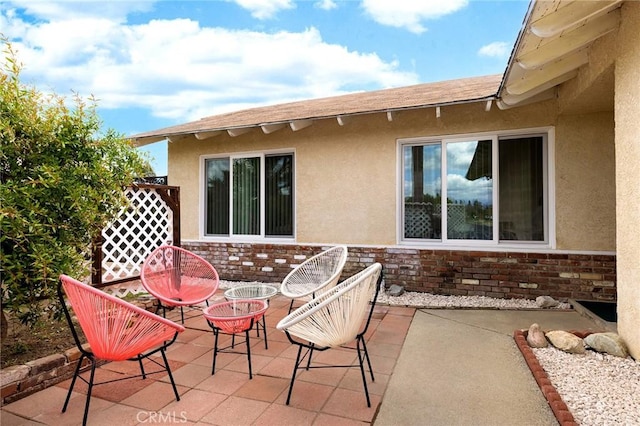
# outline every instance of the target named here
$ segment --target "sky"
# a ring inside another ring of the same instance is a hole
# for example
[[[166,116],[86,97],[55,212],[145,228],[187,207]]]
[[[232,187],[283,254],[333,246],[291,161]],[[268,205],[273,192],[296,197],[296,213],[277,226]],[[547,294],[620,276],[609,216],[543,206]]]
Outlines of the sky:
[[[10,42],[23,66],[21,82],[71,99],[76,94],[84,98],[95,97],[104,129],[114,129],[126,136],[179,124],[222,113],[260,106],[469,77],[503,73],[529,5],[529,0],[305,0],[216,0],[202,1],[134,0],[90,1],[0,0],[0,35]],[[158,176],[167,174],[167,141],[139,148],[149,155]]]

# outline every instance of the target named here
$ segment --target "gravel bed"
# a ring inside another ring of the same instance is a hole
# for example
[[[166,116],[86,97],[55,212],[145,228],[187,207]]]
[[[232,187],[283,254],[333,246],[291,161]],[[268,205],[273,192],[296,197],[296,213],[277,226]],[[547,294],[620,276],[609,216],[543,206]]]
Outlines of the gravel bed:
[[[640,425],[640,364],[630,357],[622,358],[594,352],[588,350],[585,355],[569,354],[552,347],[546,348],[533,348],[533,352],[552,383],[569,409],[577,423],[584,426]]]
[[[533,350],[540,364],[576,420],[582,426],[640,426],[640,363],[629,357],[625,359],[595,352],[589,350],[583,355],[569,354],[552,347]],[[406,292],[399,296],[390,296],[382,290],[378,297],[377,303],[384,305],[424,308],[519,309],[541,309],[534,300],[522,299],[502,299],[480,296],[446,296],[427,293]],[[238,283],[221,281],[221,289],[244,283]],[[550,309],[571,309],[570,303],[561,303],[556,307]]]

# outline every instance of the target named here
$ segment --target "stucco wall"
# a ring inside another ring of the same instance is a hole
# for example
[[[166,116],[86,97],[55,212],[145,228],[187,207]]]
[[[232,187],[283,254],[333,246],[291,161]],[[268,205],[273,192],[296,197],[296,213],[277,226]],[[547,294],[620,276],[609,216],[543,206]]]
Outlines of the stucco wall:
[[[588,246],[590,250],[615,250],[615,168],[613,114],[608,112],[580,115],[563,115],[558,118],[556,131],[556,228],[558,249],[574,249]]]
[[[640,2],[625,2],[622,7],[622,21],[618,36],[618,57],[615,70],[615,123],[617,206],[618,305],[618,331],[629,347],[632,356],[636,359],[640,359],[640,235],[638,229],[640,221],[640,57]]]
[[[482,103],[442,107],[440,119],[436,118],[434,109],[399,112],[389,121],[385,114],[354,116],[342,127],[335,119],[316,120],[312,126],[296,132],[286,128],[267,135],[258,129],[234,138],[224,134],[201,141],[191,138],[169,144],[169,184],[181,187],[182,240],[199,240],[201,156],[219,153],[246,152],[294,148],[296,165],[296,243],[326,244],[393,245],[397,243],[397,139],[405,138],[556,126],[556,151],[558,249],[588,251],[596,250],[614,251],[613,167],[612,118],[610,113],[606,113],[557,117],[556,101],[547,102],[503,111],[494,107],[487,113]]]

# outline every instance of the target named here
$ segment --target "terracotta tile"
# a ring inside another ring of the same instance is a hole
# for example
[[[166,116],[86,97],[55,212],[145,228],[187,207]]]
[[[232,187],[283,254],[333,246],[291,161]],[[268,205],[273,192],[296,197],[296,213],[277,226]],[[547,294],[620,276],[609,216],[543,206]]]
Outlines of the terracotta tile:
[[[254,399],[269,402],[273,402],[284,390],[288,388],[289,380],[281,378],[256,375],[253,379],[245,383],[232,396]]]
[[[46,424],[59,426],[68,425],[76,425],[81,424],[83,419],[86,399],[85,395],[74,394],[70,400],[69,404],[65,413],[60,412],[65,399],[58,400],[59,404],[57,407],[48,409],[40,412],[37,416],[29,415],[35,421]],[[92,397],[89,408],[88,423],[93,425],[93,420],[102,416],[105,409],[112,408],[117,405],[113,402],[98,398]],[[4,426],[4,417],[2,423]]]
[[[390,376],[390,375],[379,373],[374,371],[374,375],[375,381],[371,381],[371,377],[368,371],[365,371],[367,383],[370,395],[383,395],[386,389]],[[347,389],[364,393],[364,389],[361,374],[359,369],[349,369],[347,373],[339,385],[339,388]]]
[[[305,410],[316,412],[321,410],[321,409],[326,403],[335,388],[330,386],[296,380],[292,392],[289,406]],[[285,405],[289,389],[288,384],[286,388],[275,401],[278,404]]]
[[[412,317],[414,316],[416,309],[416,308],[405,307],[399,306],[389,306],[388,314],[389,313],[390,314],[403,316]]]
[[[178,336],[176,340],[177,342],[186,343],[192,342],[194,339],[200,337],[203,333],[202,331],[195,329],[187,329],[183,332],[178,334]]]
[[[391,344],[402,345],[406,336],[406,332],[399,332],[392,329],[382,327],[378,327],[372,335],[370,340],[367,342],[368,346],[379,343]]]
[[[260,370],[260,375],[290,379],[292,374],[294,362],[290,359],[282,358],[274,358],[266,365]]]
[[[2,406],[2,412],[6,411],[27,418],[33,418],[40,414],[48,412],[60,412],[64,403],[67,394],[68,386],[64,387],[60,386],[53,386],[40,391],[14,402]],[[80,397],[84,404],[85,399],[84,395],[80,395],[74,392],[72,398]]]
[[[198,384],[209,377],[211,373],[211,367],[198,365],[191,363],[193,364],[188,364],[172,372],[176,385],[180,385],[191,388],[195,387]],[[170,383],[167,375],[163,381]]]
[[[217,374],[211,376],[198,384],[195,388],[208,392],[213,392],[226,395],[230,395],[237,391],[240,387],[249,381],[249,376],[245,373],[241,373],[225,370],[221,370],[215,373]]]
[[[119,404],[115,404],[98,412],[96,412],[94,416],[89,415],[88,422],[86,422],[92,426],[108,426],[117,425],[132,426],[137,425],[144,421],[146,422],[149,418],[149,416],[153,416],[157,413],[143,410],[137,408]]]
[[[181,395],[180,401],[175,401],[164,407],[161,411],[166,414],[172,414],[175,418],[186,419],[190,421],[197,422],[204,416],[218,406],[222,402],[227,399],[226,395],[196,389],[192,389]],[[181,420],[179,423],[183,423]]]
[[[24,418],[2,410],[0,413],[0,417],[2,421],[2,426],[37,426],[42,424],[37,422],[25,419]]]
[[[274,425],[285,426],[295,426],[312,425],[317,414],[315,412],[307,411],[292,407],[276,404],[271,404],[253,424],[257,426],[270,426]]]
[[[205,346],[199,346],[191,344],[179,344],[181,345],[171,351],[167,351],[167,359],[174,360],[186,363],[190,362],[211,350],[211,347]],[[172,345],[176,346],[177,344]]]
[[[296,380],[300,380],[315,383],[323,384],[333,386],[337,386],[344,376],[347,370],[346,368],[335,367],[337,368],[319,368],[306,370],[304,369],[299,369],[298,371]]]
[[[362,421],[371,422],[374,417],[381,400],[379,395],[370,395],[371,403],[371,407],[367,407],[365,393],[342,389],[336,389],[332,394],[322,410],[323,413],[332,414],[338,416]]]
[[[255,400],[231,396],[220,404],[200,420],[206,423],[212,423],[221,426],[230,426],[247,425],[251,424],[269,407],[269,403]]]
[[[224,369],[229,370],[240,372],[245,372],[248,376],[249,370],[248,363],[248,359],[246,355],[242,355],[237,358],[225,366]],[[252,371],[254,376],[265,366],[272,360],[272,358],[259,355],[251,354],[251,359]],[[216,365],[216,371],[218,368]]]
[[[155,382],[121,401],[122,404],[149,411],[155,411],[159,410],[176,399],[172,386],[168,383],[159,382]],[[177,388],[179,395],[185,393],[188,389],[178,385]]]
[[[115,402],[119,402],[155,382],[155,380],[149,377],[146,379],[136,378],[126,378],[130,376],[99,368],[96,371],[94,379],[95,383],[92,390],[92,398],[100,398]],[[86,395],[88,389],[88,385],[80,379],[77,379],[73,391]],[[56,385],[64,389],[68,389],[72,380],[70,379]],[[123,379],[124,378],[128,379],[109,383],[99,384],[102,382],[113,380]],[[87,371],[83,376],[88,378],[89,374]]]
[[[293,366],[293,361],[296,359],[298,350],[298,346],[294,345],[287,341],[286,344],[290,345],[278,355],[278,357],[283,358],[291,359],[292,360],[292,364]]]
[[[210,331],[198,331],[198,336],[189,342],[191,344],[210,348],[208,349],[213,349],[214,345],[214,333]]]
[[[323,413],[319,413],[315,420],[313,424],[315,426],[360,426],[369,425],[369,422],[364,422],[356,420],[330,415]]]
[[[338,348],[334,348],[324,351],[313,351],[312,364],[315,363],[330,365],[347,365],[357,363],[357,352],[354,350]]]
[[[278,357],[280,354],[291,346],[290,342],[285,342],[268,340],[268,349],[265,349],[264,345],[262,341],[258,344],[252,346],[252,354],[261,355],[272,357]]]
[[[229,364],[239,359],[243,360],[245,365],[245,371],[248,371],[247,361],[247,357],[243,354],[229,353],[222,352],[218,353],[216,361],[216,369],[215,373],[225,368]],[[211,374],[212,363],[213,361],[213,349],[201,357],[197,358],[193,363],[202,364],[208,366]]]

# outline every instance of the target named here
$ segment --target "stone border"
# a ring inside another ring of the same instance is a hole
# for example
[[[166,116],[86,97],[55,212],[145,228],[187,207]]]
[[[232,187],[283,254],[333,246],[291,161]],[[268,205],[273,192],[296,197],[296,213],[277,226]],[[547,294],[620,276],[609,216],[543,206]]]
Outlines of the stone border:
[[[513,336],[517,346],[523,356],[525,361],[553,412],[560,426],[578,426],[578,424],[564,401],[551,382],[548,376],[542,367],[526,339],[529,330],[515,330]],[[584,332],[570,331],[574,335],[583,338],[590,334],[590,332]]]
[[[55,385],[72,377],[81,356],[80,350],[75,346],[62,353],[54,354],[30,361],[25,364],[11,366],[0,370],[0,389],[1,405],[9,404],[44,389]],[[155,308],[154,303],[155,299],[136,300],[131,302],[142,308],[154,312]],[[81,371],[85,372],[90,363],[85,357]],[[98,360],[97,367],[108,362],[104,360]],[[86,342],[82,347],[90,351],[90,347]]]

